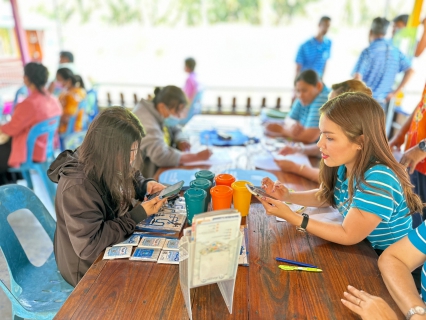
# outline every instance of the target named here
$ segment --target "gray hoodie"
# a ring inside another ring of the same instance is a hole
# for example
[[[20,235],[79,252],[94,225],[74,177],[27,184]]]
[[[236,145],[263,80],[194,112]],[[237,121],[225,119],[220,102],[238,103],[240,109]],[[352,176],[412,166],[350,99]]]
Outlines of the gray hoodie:
[[[108,191],[103,188],[100,184],[85,176],[83,171],[84,165],[78,162],[78,151],[74,152],[67,150],[59,155],[49,168],[48,173],[49,179],[58,184],[55,203],[55,209],[57,217],[57,225],[54,240],[54,252],[59,271],[65,280],[73,286],[77,284],[102,251],[111,245],[121,242],[135,230],[135,225],[148,216],[142,206],[138,205],[120,217],[114,209],[115,205]],[[144,179],[138,170],[135,175],[134,185],[137,199],[142,201],[146,192],[146,183],[152,179]]]
[[[165,141],[165,136],[163,131],[164,119],[156,109],[152,102],[142,99],[136,106],[133,111],[133,112],[140,120],[146,132],[146,136],[142,140],[140,147],[142,160],[139,158],[136,165],[145,177],[152,177],[159,167],[175,167],[179,165],[180,159],[182,152],[175,148],[174,148],[179,142],[187,140],[185,135],[182,132],[180,126],[172,127],[167,127],[170,138],[171,146],[167,145]]]

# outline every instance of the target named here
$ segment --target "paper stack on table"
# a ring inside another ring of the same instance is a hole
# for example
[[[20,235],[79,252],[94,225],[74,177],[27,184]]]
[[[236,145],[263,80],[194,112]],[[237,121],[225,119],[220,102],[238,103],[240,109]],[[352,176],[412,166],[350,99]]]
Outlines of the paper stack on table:
[[[309,159],[306,155],[298,153],[284,156],[280,155],[276,153],[269,153],[265,154],[261,154],[257,156],[253,159],[253,163],[256,168],[267,170],[272,170],[281,171],[280,167],[276,164],[274,160],[287,160],[292,161],[300,165],[311,166]]]
[[[291,210],[295,212],[299,211],[306,213],[312,218],[316,220],[330,222],[342,222],[343,218],[339,211],[337,209],[330,207],[320,207],[322,208],[314,207],[309,207],[305,208],[299,205],[293,204],[287,204],[290,208]],[[276,217],[277,222],[278,221],[287,221],[281,218],[277,217]],[[300,210],[302,209],[303,211]]]

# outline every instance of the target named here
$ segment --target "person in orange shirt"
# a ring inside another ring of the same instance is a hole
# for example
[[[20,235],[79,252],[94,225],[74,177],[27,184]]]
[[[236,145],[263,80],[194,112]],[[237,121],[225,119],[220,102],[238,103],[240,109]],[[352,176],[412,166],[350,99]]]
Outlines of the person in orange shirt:
[[[70,69],[66,68],[61,68],[57,70],[56,78],[57,82],[64,88],[64,92],[59,95],[59,100],[63,108],[63,112],[59,129],[59,133],[65,133],[67,130],[68,124],[70,117],[76,115],[78,113],[75,123],[74,132],[78,132],[82,130],[82,125],[84,113],[84,109],[79,111],[78,112],[78,107],[81,101],[85,99],[86,93],[82,79],[79,75],[74,75]]]
[[[391,139],[389,143],[391,147],[399,148],[404,142],[406,135],[407,137],[404,153],[401,159],[401,164],[405,165],[409,170],[411,181],[414,186],[415,193],[419,195],[422,201],[426,203],[426,83],[421,98],[421,99],[414,111],[406,121],[398,133]],[[426,47],[426,18],[422,22],[424,31],[415,51],[415,57],[419,57]],[[426,210],[424,207],[423,212],[423,220],[426,220]]]

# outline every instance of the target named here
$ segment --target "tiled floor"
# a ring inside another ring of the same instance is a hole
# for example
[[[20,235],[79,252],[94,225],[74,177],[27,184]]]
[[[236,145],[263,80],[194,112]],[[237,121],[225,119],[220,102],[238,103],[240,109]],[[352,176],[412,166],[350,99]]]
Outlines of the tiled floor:
[[[24,249],[29,259],[35,266],[41,266],[53,251],[53,245],[49,238],[30,211],[26,210],[19,210],[9,216],[8,221],[14,230]],[[38,196],[51,214],[56,219],[53,206],[41,181],[38,176],[34,174],[32,177],[36,195]],[[11,304],[2,290],[0,290],[0,320],[12,319]],[[2,253],[0,251],[0,278],[5,282],[8,287],[10,286],[10,280],[6,262]],[[25,181],[20,181],[19,184],[26,185]]]

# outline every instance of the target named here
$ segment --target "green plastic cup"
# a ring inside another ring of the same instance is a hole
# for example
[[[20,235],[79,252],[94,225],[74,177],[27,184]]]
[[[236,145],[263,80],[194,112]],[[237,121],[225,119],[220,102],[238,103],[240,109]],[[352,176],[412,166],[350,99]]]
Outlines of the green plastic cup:
[[[201,178],[198,178],[190,182],[190,188],[197,188],[202,189],[206,191],[207,195],[206,200],[205,198],[204,212],[207,212],[208,210],[208,206],[210,202],[211,199],[210,190],[212,186],[212,184],[209,180]]]
[[[204,207],[207,194],[205,190],[197,188],[189,188],[184,194],[186,205],[188,224],[192,226],[192,220],[195,215],[198,214],[205,212]]]
[[[195,175],[196,179],[201,178],[209,180],[212,184],[212,185],[214,184],[214,180],[215,174],[212,172],[208,170],[201,170],[195,173]]]

